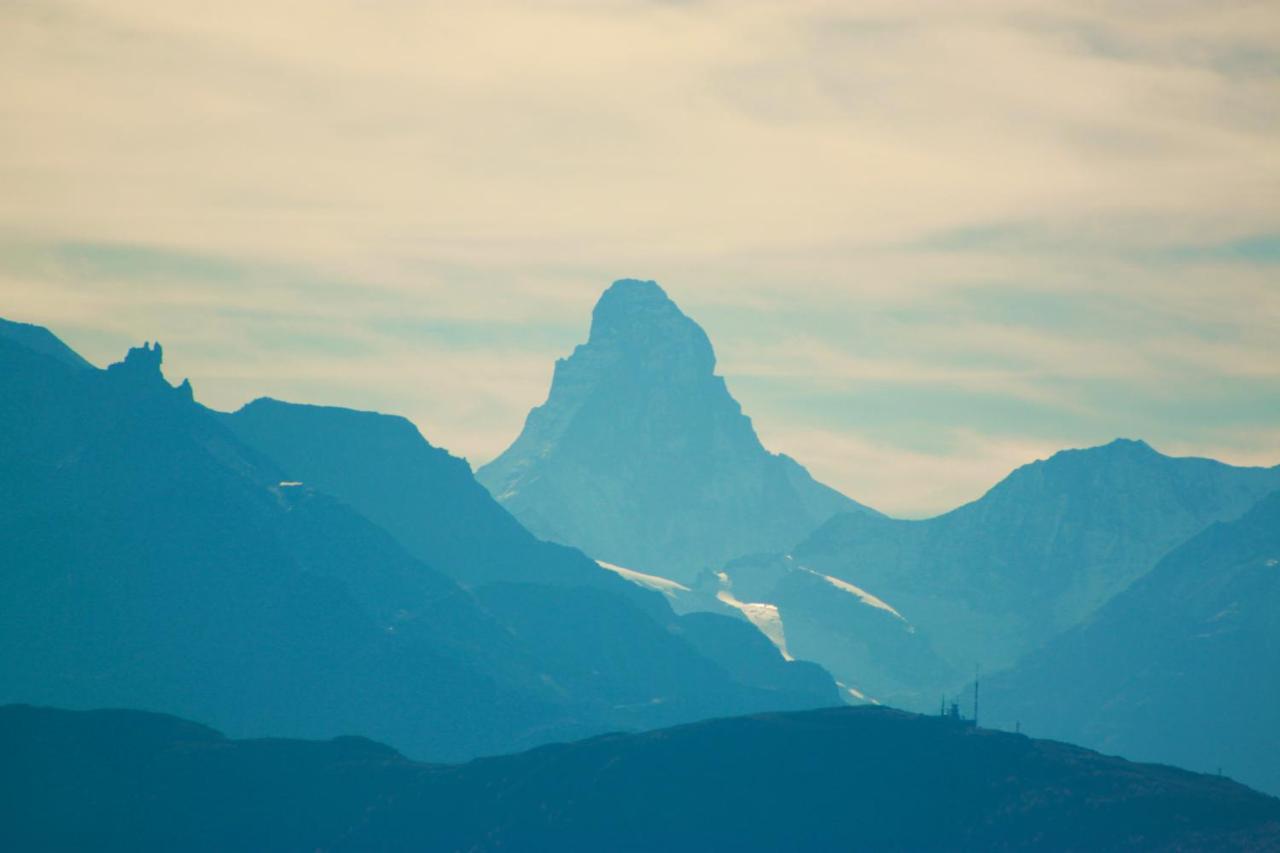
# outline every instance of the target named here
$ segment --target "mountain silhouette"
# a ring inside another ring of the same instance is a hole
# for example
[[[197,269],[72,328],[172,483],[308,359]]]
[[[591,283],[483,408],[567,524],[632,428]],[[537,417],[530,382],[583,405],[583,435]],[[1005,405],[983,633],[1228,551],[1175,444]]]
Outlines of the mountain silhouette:
[[[175,388],[163,379],[161,346],[138,347],[106,371],[83,366],[39,334],[35,350],[7,335],[0,337],[0,527],[5,569],[0,580],[0,699],[74,707],[134,706],[204,719],[235,734],[319,737],[358,730],[417,755],[458,759],[596,732],[670,724],[720,714],[822,705],[836,700],[831,680],[815,666],[790,667],[775,653],[746,684],[737,658],[719,663],[698,647],[715,648],[692,629],[685,634],[660,597],[619,583],[620,592],[586,588],[579,594],[535,582],[470,590],[407,551],[393,536],[344,501],[301,482],[268,456],[238,439],[221,417],[194,403],[189,383]],[[576,619],[585,612],[610,613],[618,623],[595,628],[595,645],[568,643],[564,633],[537,635],[545,622]],[[520,602],[542,611],[522,614]]]
[[[500,581],[531,581],[624,589],[629,585],[599,569],[595,562],[570,548],[537,540],[476,481],[467,462],[429,444],[413,424],[401,417],[341,408],[296,404],[262,398],[221,419],[239,439],[278,462],[291,477],[343,500],[394,535],[410,552],[470,587]]]
[[[770,602],[794,594],[799,581],[813,587],[815,574],[852,584],[891,606],[904,620],[878,618],[878,633],[852,637],[858,644],[877,639],[900,652],[844,656],[833,641],[816,636],[807,644],[800,639],[808,615],[799,608],[781,608],[793,653],[823,663],[840,678],[870,693],[885,689],[878,697],[919,709],[935,708],[939,694],[968,678],[979,661],[988,672],[1007,667],[1038,645],[1086,620],[1105,603],[1147,573],[1164,554],[1215,521],[1237,518],[1269,491],[1280,487],[1280,468],[1238,468],[1208,459],[1168,457],[1141,441],[1119,440],[1101,447],[1064,451],[1017,469],[978,500],[935,518],[914,521],[851,512],[834,518],[790,551],[789,558],[754,558],[726,568],[727,577]],[[903,626],[910,625],[952,669],[952,683],[903,678]]]
[[[1280,706],[1280,500],[1280,492],[1271,493],[1238,520],[1215,523],[1164,557],[1151,571],[1113,599],[1092,618],[1029,656],[1015,669],[982,685],[989,719],[1011,726],[1018,721],[1037,734],[1070,740],[1137,759],[1166,761],[1209,772],[1217,769],[1274,794],[1280,794],[1280,734],[1276,711]]]
[[[622,704],[646,702],[655,686],[683,667],[657,649],[690,645],[723,667],[744,685],[783,692],[770,700],[778,707],[810,707],[838,702],[830,676],[810,662],[788,662],[748,625],[724,615],[676,616],[662,597],[624,580],[575,549],[538,540],[501,507],[474,478],[467,463],[432,445],[404,418],[338,408],[301,405],[261,399],[222,419],[246,444],[278,461],[290,477],[340,499],[393,534],[411,553],[463,583],[492,612],[503,612],[507,628],[517,627],[525,647],[539,647],[550,661],[573,662],[571,670],[615,683],[610,700]]]
[[[209,728],[172,717],[129,711],[73,712],[23,706],[0,707],[0,844],[7,849],[185,850],[754,851],[793,850],[1266,850],[1280,843],[1280,802],[1227,779],[1156,765],[1135,764],[1068,745],[877,708],[845,708],[714,720],[641,734],[612,735],[454,766],[414,764],[383,745],[355,736],[324,741],[230,740]]]
[[[94,367],[48,330],[43,327],[31,324],[16,322],[0,318],[0,339],[4,339],[33,352],[52,358],[68,366],[77,369],[90,370]]]
[[[715,369],[715,355],[707,335],[654,282],[625,279],[609,286],[594,308],[588,342],[557,363],[547,401],[530,412],[520,435],[505,452],[477,472],[478,479],[529,529],[542,538],[579,547],[593,557],[636,570],[685,581],[740,554],[785,549],[838,512],[872,512],[815,480],[792,458],[767,452]]]
[[[7,701],[38,701],[77,707],[116,705],[164,710],[208,719],[233,732],[322,736],[357,727],[422,754],[498,751],[533,726],[564,719],[550,690],[538,686],[537,668],[505,629],[451,581],[406,555],[389,535],[328,496],[285,485],[274,463],[249,449],[160,374],[160,347],[132,348],[124,361],[106,370],[71,368],[63,361],[0,339],[0,391],[7,403],[0,415],[0,538],[5,544],[0,641],[12,653],[0,656],[0,695]]]

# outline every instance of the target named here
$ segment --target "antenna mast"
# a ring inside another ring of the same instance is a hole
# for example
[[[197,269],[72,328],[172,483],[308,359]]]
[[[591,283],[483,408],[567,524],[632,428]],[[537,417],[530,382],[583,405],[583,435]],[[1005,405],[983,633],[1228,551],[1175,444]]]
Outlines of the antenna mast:
[[[973,703],[973,723],[974,727],[978,727],[978,723],[980,676],[980,665],[975,664],[974,696]]]

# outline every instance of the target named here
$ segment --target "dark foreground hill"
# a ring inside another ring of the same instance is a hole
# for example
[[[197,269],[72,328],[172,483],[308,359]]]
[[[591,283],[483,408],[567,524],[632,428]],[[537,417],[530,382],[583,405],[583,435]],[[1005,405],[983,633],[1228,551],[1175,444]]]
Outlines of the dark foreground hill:
[[[845,708],[714,720],[642,734],[613,735],[455,766],[417,764],[368,739],[348,737],[329,741],[229,740],[212,730],[177,718],[134,711],[75,712],[6,705],[0,718],[0,848],[30,850],[90,847],[102,850],[699,850],[1267,850],[1280,845],[1280,802],[1227,779],[1108,757],[1081,748],[878,708]]]

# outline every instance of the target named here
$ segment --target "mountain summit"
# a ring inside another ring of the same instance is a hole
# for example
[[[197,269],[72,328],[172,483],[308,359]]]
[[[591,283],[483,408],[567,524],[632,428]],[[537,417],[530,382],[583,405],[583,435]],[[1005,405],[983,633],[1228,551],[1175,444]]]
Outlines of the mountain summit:
[[[644,373],[672,369],[687,373],[686,379],[694,380],[713,376],[715,357],[709,338],[700,326],[681,312],[656,282],[625,279],[616,282],[604,292],[593,311],[591,328],[587,347],[633,359],[632,367]]]
[[[715,355],[708,336],[655,282],[623,279],[608,288],[595,306],[588,342],[556,364],[548,400],[530,412],[521,435],[502,455],[478,471],[479,480],[524,524],[541,537],[580,547],[595,558],[684,581],[743,553],[787,547],[837,513],[870,510],[817,482],[793,458],[768,452],[715,369]]]

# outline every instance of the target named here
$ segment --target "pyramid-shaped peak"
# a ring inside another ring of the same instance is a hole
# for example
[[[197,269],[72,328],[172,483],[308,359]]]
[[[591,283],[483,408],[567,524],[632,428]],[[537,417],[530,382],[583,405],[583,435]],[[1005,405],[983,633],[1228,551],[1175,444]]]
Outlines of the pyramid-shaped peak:
[[[1156,452],[1145,440],[1139,439],[1117,438],[1105,445],[1100,449],[1109,450],[1115,452],[1130,452],[1146,454],[1155,454]]]
[[[602,303],[616,301],[633,304],[670,302],[669,298],[666,293],[656,281],[627,278],[617,280],[606,289],[598,302]]]
[[[1117,438],[1107,443],[1088,447],[1062,450],[1053,454],[1049,461],[1070,461],[1074,463],[1090,465],[1107,462],[1117,459],[1137,459],[1162,458],[1161,454],[1153,448],[1145,441],[1140,439]]]
[[[534,534],[582,549],[601,560],[683,581],[740,554],[785,549],[836,513],[860,510],[861,506],[817,482],[793,459],[768,453],[715,367],[714,351],[706,332],[653,281],[623,279],[610,285],[595,306],[589,339],[556,365],[547,402],[531,411],[521,434],[505,452],[478,472],[479,480]]]
[[[686,317],[656,282],[636,279],[622,279],[615,282],[602,294],[593,310],[591,336],[616,333],[631,327],[683,321],[691,325],[696,325]]]
[[[605,290],[594,308],[588,342],[590,346],[652,356],[662,361],[676,360],[687,364],[698,372],[709,373],[714,369],[714,353],[707,335],[697,323],[683,313],[655,281],[621,278]]]

